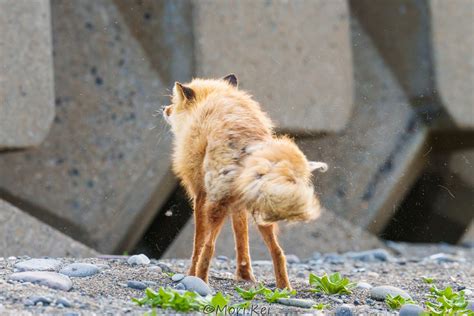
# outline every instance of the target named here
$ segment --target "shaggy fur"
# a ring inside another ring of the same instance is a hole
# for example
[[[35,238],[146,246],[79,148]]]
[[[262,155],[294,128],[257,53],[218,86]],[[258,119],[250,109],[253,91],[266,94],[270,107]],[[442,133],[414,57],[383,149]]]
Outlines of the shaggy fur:
[[[226,218],[230,213],[235,236],[237,257],[237,279],[255,281],[252,271],[248,247],[247,217],[248,213],[252,215],[273,258],[277,286],[281,288],[290,288],[286,268],[285,256],[277,241],[275,233],[277,220],[302,221],[318,218],[321,206],[315,196],[311,180],[311,171],[315,169],[327,170],[327,165],[320,162],[309,162],[293,141],[287,137],[275,137],[270,119],[251,96],[237,87],[237,79],[233,74],[221,79],[215,80],[195,79],[186,84],[176,83],[173,89],[172,104],[166,107],[163,112],[166,120],[170,123],[174,136],[173,169],[182,182],[194,204],[195,224],[194,250],[189,274],[198,276],[207,282],[209,265],[214,252],[215,241]]]

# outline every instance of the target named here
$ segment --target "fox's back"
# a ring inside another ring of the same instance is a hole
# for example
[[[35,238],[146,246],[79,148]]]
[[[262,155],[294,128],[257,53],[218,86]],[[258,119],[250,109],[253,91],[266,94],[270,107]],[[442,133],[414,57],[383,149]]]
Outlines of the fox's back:
[[[175,140],[174,169],[183,180],[184,184],[189,191],[194,194],[204,188],[210,196],[219,199],[225,197],[232,191],[233,177],[238,172],[240,161],[245,154],[245,148],[253,143],[266,140],[272,138],[272,122],[260,108],[257,102],[253,101],[249,95],[241,91],[220,91],[210,94],[198,104],[189,117],[185,128]]]

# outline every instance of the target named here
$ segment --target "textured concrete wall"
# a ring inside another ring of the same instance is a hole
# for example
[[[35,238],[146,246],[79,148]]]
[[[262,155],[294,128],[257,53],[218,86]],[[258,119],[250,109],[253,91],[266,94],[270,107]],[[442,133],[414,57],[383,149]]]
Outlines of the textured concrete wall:
[[[96,256],[97,252],[75,241],[66,235],[56,230],[23,212],[15,207],[0,199],[0,257],[27,255],[33,257],[49,256],[58,257],[87,257]]]
[[[451,1],[435,0],[430,2],[431,15],[433,48],[437,86],[443,103],[457,125],[462,128],[474,129],[474,11],[474,1],[470,0],[457,0]]]
[[[353,0],[350,5],[370,35],[411,99],[417,100],[421,106],[438,106],[447,113],[448,118],[456,126],[466,129],[472,129],[474,125],[474,94],[472,87],[474,80],[474,36],[472,31],[474,27],[474,2],[470,0],[438,1],[416,0],[373,1],[367,0]]]
[[[48,138],[38,149],[25,152],[12,152],[0,155],[0,189],[11,198],[26,201],[32,206],[27,210],[45,219],[51,225],[65,228],[64,232],[103,252],[117,251],[128,243],[134,243],[155,213],[175,187],[175,180],[169,169],[170,163],[170,132],[161,117],[153,117],[154,112],[167,102],[166,91],[171,85],[170,78],[179,77],[191,77],[191,70],[178,69],[164,78],[150,61],[136,33],[132,33],[128,23],[133,18],[124,16],[134,14],[133,5],[120,11],[111,1],[52,1],[52,13],[56,99],[56,118]],[[160,19],[159,12],[147,10],[148,15],[141,15],[143,27],[158,31],[153,19]],[[176,45],[183,45],[191,61],[192,50],[186,48],[188,37],[184,36]],[[189,28],[177,25],[174,34],[186,33]]]
[[[50,128],[54,115],[54,101],[51,32],[50,5],[48,0],[29,1],[25,0],[1,0],[0,6],[0,148],[19,148],[39,145],[45,138]]]
[[[208,0],[194,2],[194,18],[196,75],[206,77],[220,77],[232,72],[238,75],[242,88],[249,90],[268,112],[279,128],[293,132],[339,131],[344,128],[350,116],[353,105],[353,84],[348,5],[345,0],[263,1],[219,1]]]

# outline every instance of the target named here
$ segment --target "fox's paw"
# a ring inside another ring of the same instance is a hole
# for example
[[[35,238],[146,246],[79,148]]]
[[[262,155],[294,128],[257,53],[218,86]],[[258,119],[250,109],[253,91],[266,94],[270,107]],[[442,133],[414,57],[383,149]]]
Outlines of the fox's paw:
[[[236,275],[235,277],[237,281],[246,281],[250,282],[257,283],[257,281],[251,270],[250,271],[246,270],[238,270],[236,271]]]

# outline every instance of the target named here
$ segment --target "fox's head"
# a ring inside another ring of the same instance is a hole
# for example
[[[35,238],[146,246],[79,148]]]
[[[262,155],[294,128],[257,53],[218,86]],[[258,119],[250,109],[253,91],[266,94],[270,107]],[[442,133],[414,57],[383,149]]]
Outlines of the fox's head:
[[[173,93],[171,97],[171,104],[163,108],[163,115],[165,119],[171,126],[174,132],[178,131],[183,124],[187,124],[187,118],[198,105],[202,101],[209,95],[216,92],[230,92],[233,90],[237,89],[238,83],[236,76],[234,74],[230,74],[220,79],[193,79],[191,82],[183,84],[175,82],[173,89]]]

